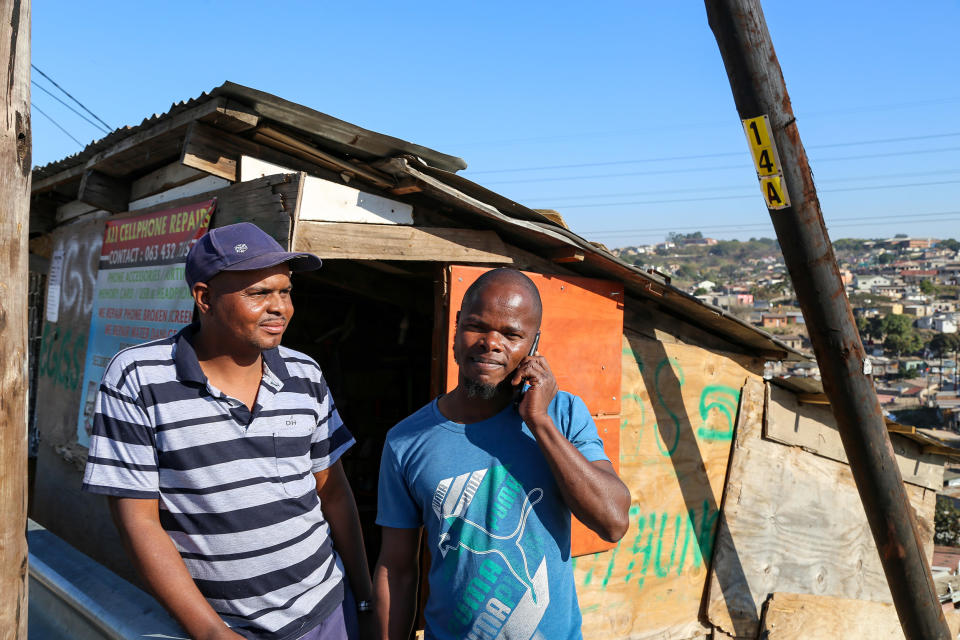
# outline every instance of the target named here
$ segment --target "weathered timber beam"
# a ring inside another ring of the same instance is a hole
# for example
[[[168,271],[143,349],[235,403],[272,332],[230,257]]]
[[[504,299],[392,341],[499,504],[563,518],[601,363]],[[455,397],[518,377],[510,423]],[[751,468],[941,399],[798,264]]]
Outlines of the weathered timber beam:
[[[216,98],[176,115],[163,120],[156,125],[121,140],[116,144],[95,155],[86,164],[86,168],[97,168],[115,156],[131,150],[151,140],[177,131],[187,126],[194,121],[206,118],[223,116],[222,112],[227,106],[228,100],[224,98]]]
[[[559,212],[552,209],[533,209],[533,211],[542,215],[552,221],[569,230],[569,227]]]
[[[797,401],[804,404],[825,405],[829,405],[830,402],[826,395],[822,393],[797,393]]]
[[[576,248],[571,247],[557,250],[551,253],[550,258],[553,262],[562,263],[583,262],[585,259],[585,254],[583,251]]]
[[[56,217],[57,209],[63,202],[62,198],[53,193],[45,193],[32,196],[30,201],[29,234],[45,233],[52,229],[56,223]]]
[[[84,163],[73,166],[58,173],[33,182],[32,194],[52,189],[59,185],[81,177],[87,169],[101,169],[116,157],[129,152],[141,145],[166,136],[176,137],[177,133],[184,129],[192,122],[198,120],[215,123],[219,128],[234,131],[242,131],[254,127],[260,119],[252,112],[225,98],[215,98],[175,115],[163,119],[155,125],[147,127],[130,136],[125,137],[101,151]]]
[[[184,141],[180,160],[182,164],[234,182],[238,180],[239,176],[238,169],[240,156],[246,153],[251,153],[251,149],[242,143],[231,140],[221,132],[214,128],[198,122],[194,122],[189,125]]]
[[[405,260],[505,264],[510,264],[514,262],[505,245],[495,232],[453,228],[420,227],[353,223],[331,223],[307,221],[297,221],[294,233],[294,251],[311,251],[325,259],[388,260]]]
[[[415,179],[408,177],[397,179],[397,185],[389,190],[396,195],[404,195],[412,193],[417,193],[422,191],[422,189]]]
[[[201,122],[194,122],[188,127],[182,146],[180,161],[183,165],[236,182],[240,179],[239,163],[241,156],[251,156],[270,163],[285,167],[292,171],[302,171],[334,181],[340,180],[337,173],[333,173],[329,166],[323,166],[241,137],[236,136],[212,127]]]
[[[30,220],[31,142],[30,64],[31,54],[31,0],[1,3],[0,39],[7,64],[0,66],[0,80],[5,88],[4,117],[0,123],[0,156],[2,164],[0,186],[0,280],[3,284],[3,293],[0,297],[0,358],[5,366],[0,382],[0,515],[0,634],[5,640],[26,639],[28,635],[28,591],[29,587],[27,538],[28,474],[28,393],[29,379],[27,361],[29,352],[28,307],[28,233]]]
[[[183,165],[178,162],[174,162],[150,173],[132,182],[131,187],[130,199],[133,201],[157,194],[207,176],[204,173]]]
[[[248,130],[257,126],[260,120],[258,114],[244,106],[230,100],[223,99],[214,110],[198,118],[200,120],[220,129],[236,133]]]
[[[126,211],[130,200],[131,187],[128,181],[110,176],[95,170],[87,170],[83,175],[78,193],[77,199],[83,202],[101,209],[115,213]]]
[[[311,145],[288,134],[271,127],[261,127],[254,137],[257,141],[285,152],[319,164],[328,166],[335,170],[346,173],[351,176],[356,176],[381,188],[391,189],[396,186],[395,180],[390,176],[370,167],[343,159],[323,151]]]

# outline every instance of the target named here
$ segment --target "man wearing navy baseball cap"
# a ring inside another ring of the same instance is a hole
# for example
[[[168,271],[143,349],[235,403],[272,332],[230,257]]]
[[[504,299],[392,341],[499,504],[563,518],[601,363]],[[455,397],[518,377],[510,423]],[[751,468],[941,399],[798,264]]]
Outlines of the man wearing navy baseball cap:
[[[314,254],[286,252],[275,240],[251,223],[240,223],[211,230],[194,244],[186,259],[185,273],[200,319],[169,338],[131,347],[117,354],[106,369],[98,396],[83,489],[106,495],[131,559],[151,590],[193,638],[245,638],[270,640],[372,638],[376,632],[371,600],[372,589],[355,502],[338,458],[355,442],[341,420],[317,363],[308,356],[280,346],[281,338],[293,314],[291,272],[318,269],[322,262]]]

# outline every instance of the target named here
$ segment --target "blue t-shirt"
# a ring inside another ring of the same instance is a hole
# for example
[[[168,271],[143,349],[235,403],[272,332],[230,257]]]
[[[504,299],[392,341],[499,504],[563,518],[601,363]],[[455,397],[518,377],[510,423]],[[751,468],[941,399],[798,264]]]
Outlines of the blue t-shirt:
[[[435,399],[389,431],[381,460],[377,523],[388,528],[424,528],[431,559],[429,578],[430,593],[425,612],[426,638],[433,640],[472,640],[497,637],[506,640],[579,640],[581,620],[570,563],[570,514],[537,442],[512,404],[488,420],[466,425],[449,421],[440,413]],[[590,461],[607,460],[594,423],[582,399],[560,391],[548,409],[557,429]]]

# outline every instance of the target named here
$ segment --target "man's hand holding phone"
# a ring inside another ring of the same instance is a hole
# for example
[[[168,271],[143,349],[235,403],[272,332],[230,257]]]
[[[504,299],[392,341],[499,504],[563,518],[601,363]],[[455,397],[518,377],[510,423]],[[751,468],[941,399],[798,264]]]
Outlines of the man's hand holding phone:
[[[523,419],[532,430],[536,424],[543,422],[543,418],[548,418],[547,409],[558,391],[558,386],[554,375],[547,362],[546,358],[538,354],[537,347],[539,336],[539,331],[531,348],[530,354],[524,357],[511,378],[511,382],[520,392],[518,411]]]

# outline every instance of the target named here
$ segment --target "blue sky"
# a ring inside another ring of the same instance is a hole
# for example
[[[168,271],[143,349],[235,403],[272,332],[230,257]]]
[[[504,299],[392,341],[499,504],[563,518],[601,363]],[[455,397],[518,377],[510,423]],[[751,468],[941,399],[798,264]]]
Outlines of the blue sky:
[[[422,2],[406,4],[367,2],[69,2],[33,2],[32,53],[35,64],[113,127],[131,124],[229,80],[264,90],[365,127],[463,157],[469,166],[464,175],[530,207],[558,209],[574,230],[612,247],[661,241],[669,231],[700,231],[717,238],[773,237],[722,63],[701,1],[572,3]],[[960,1],[936,0],[921,4],[766,0],[764,10],[813,170],[831,237],[881,237],[896,234],[960,238],[960,37]],[[81,148],[35,109],[33,116],[34,162],[42,166]],[[103,135],[34,86],[33,102],[84,143]],[[43,88],[53,89],[38,73],[33,76]]]

